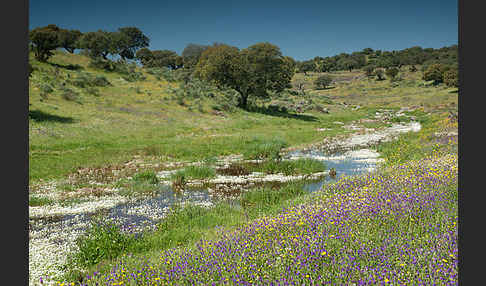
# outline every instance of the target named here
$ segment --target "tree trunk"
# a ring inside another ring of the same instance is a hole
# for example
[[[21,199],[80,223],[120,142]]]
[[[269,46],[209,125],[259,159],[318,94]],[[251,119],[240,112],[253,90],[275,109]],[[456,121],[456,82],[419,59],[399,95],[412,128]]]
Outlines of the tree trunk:
[[[239,106],[244,109],[247,109],[247,103],[248,95],[246,94],[242,94],[240,91],[241,96],[239,100]]]

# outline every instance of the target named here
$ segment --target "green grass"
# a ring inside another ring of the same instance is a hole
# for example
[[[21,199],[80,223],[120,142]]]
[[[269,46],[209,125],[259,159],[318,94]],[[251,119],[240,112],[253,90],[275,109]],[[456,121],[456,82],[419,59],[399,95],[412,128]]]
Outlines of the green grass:
[[[35,70],[29,80],[29,176],[29,183],[38,183],[40,179],[47,180],[65,178],[79,167],[98,167],[123,164],[137,154],[146,159],[156,156],[159,161],[201,160],[208,157],[241,154],[248,158],[273,157],[282,146],[298,146],[318,142],[325,138],[348,132],[331,123],[337,120],[346,123],[372,116],[372,111],[381,108],[398,108],[404,106],[421,106],[425,113],[436,110],[438,106],[455,103],[457,109],[457,95],[452,88],[422,86],[421,72],[411,73],[404,67],[400,73],[404,80],[392,84],[387,81],[379,81],[364,79],[348,82],[339,82],[331,89],[316,91],[305,97],[287,94],[288,101],[312,100],[312,104],[322,105],[329,109],[329,115],[310,110],[303,114],[264,112],[260,109],[250,112],[239,109],[230,112],[222,109],[225,117],[213,114],[211,106],[218,106],[225,102],[223,92],[215,92],[214,97],[184,98],[192,109],[177,105],[177,100],[169,90],[179,88],[179,82],[169,82],[162,78],[158,81],[155,76],[137,68],[147,79],[142,81],[130,82],[119,79],[121,74],[91,68],[87,57],[57,51],[47,64],[38,62],[30,55]],[[94,91],[70,84],[80,73],[95,78],[103,78],[112,85],[100,86]],[[334,77],[350,77],[360,75],[361,71],[330,73]],[[61,97],[67,87],[77,95],[74,102]],[[293,81],[316,77],[321,74],[310,73],[308,77],[296,73]],[[342,101],[352,105],[360,105],[361,109],[355,110],[341,106]],[[333,129],[321,132],[315,130],[324,127]],[[45,92],[45,85],[49,85],[49,92]],[[48,99],[43,98],[43,89]],[[199,104],[204,112],[199,111]]]
[[[190,96],[184,98],[184,106],[179,105],[181,91],[179,83],[170,78],[174,75],[167,72],[137,70],[146,79],[141,81],[121,80],[118,73],[101,71],[89,67],[87,57],[58,52],[46,63],[31,61],[35,69],[29,84],[29,183],[45,180],[65,178],[79,167],[99,167],[122,164],[138,155],[142,161],[163,162],[187,160],[191,161],[206,160],[206,165],[188,167],[173,175],[172,181],[183,184],[187,179],[202,179],[215,177],[216,172],[211,166],[216,156],[242,154],[245,159],[264,159],[264,163],[247,167],[267,173],[308,174],[325,170],[325,165],[314,160],[277,161],[283,148],[300,146],[321,141],[326,138],[350,132],[332,122],[339,121],[347,124],[356,120],[373,117],[376,111],[383,108],[396,110],[404,106],[418,106],[417,110],[406,114],[417,116],[424,128],[417,134],[404,134],[395,142],[384,143],[377,148],[389,164],[398,164],[422,157],[435,148],[430,139],[444,115],[439,112],[450,109],[451,102],[457,104],[457,93],[453,89],[423,85],[420,74],[401,70],[402,81],[394,82],[363,79],[349,82],[338,82],[328,89],[309,92],[305,98],[299,95],[285,94],[286,102],[312,101],[329,109],[329,115],[310,110],[302,114],[270,112],[264,108],[256,108],[251,112],[230,107],[222,92],[215,92],[214,98],[195,93],[200,87],[191,88]],[[242,196],[239,207],[222,202],[210,209],[190,205],[183,208],[175,208],[155,232],[144,233],[139,239],[132,241],[110,226],[94,227],[84,238],[85,247],[77,262],[89,269],[109,269],[119,257],[131,253],[141,256],[156,258],[160,250],[178,246],[191,246],[201,238],[209,239],[219,236],[216,226],[234,230],[251,219],[277,213],[290,204],[303,202],[307,199],[298,182],[278,189],[267,187],[253,189]],[[121,194],[132,195],[152,193],[162,189],[154,172],[150,170],[134,174],[132,180],[120,180]],[[75,79],[80,72],[102,78],[111,84],[98,86],[95,92],[72,83],[67,79]],[[310,73],[308,77],[297,73],[292,82],[303,81],[311,90],[313,79],[321,74]],[[77,102],[63,99],[63,84],[77,94]],[[51,201],[30,195],[28,205],[44,205]],[[331,73],[332,77],[341,78],[361,75],[361,71]],[[382,122],[362,124],[366,127],[382,127]],[[361,105],[358,110],[343,106],[342,102],[352,105]],[[257,101],[262,106],[268,106],[271,102]],[[404,117],[392,119],[401,122],[408,120]],[[212,113],[217,109],[225,115]],[[315,131],[322,128],[333,130]]]
[[[267,140],[260,138],[255,137],[250,140],[247,140],[245,143],[247,147],[243,152],[244,159],[276,159],[280,158],[280,153],[282,148],[289,146],[284,140],[278,139]],[[251,127],[251,124],[247,125]]]
[[[156,257],[161,250],[177,247],[192,246],[202,238],[218,237],[217,226],[232,229],[243,226],[251,219],[276,213],[283,208],[288,206],[292,199],[302,199],[305,192],[302,188],[304,181],[291,183],[279,189],[264,187],[255,188],[245,193],[239,201],[240,208],[223,201],[209,208],[189,204],[183,207],[174,205],[169,213],[158,225],[156,231],[147,231],[143,233],[136,239],[131,236],[120,231],[116,224],[110,223],[102,223],[96,220],[92,223],[88,231],[78,241],[79,250],[71,254],[65,267],[74,269],[66,272],[65,277],[69,280],[75,280],[84,275],[74,266],[79,266],[88,271],[109,271],[110,264],[115,262],[118,258],[130,253],[134,260],[138,257]]]
[[[385,159],[385,164],[390,165],[401,164],[411,160],[419,160],[434,151],[443,150],[448,150],[452,152],[458,152],[453,148],[457,148],[452,144],[438,144],[433,141],[433,134],[443,128],[447,128],[447,123],[444,123],[444,115],[437,114],[429,117],[419,113],[415,113],[422,127],[420,131],[416,133],[409,133],[401,134],[396,140],[382,143],[377,148],[377,152],[379,152],[381,157]]]
[[[313,143],[327,136],[334,136],[340,132],[336,130],[317,133],[316,129],[333,121],[349,122],[366,116],[365,112],[350,113],[340,109],[333,110],[330,114],[310,113],[299,115],[282,113],[268,114],[237,109],[232,112],[225,112],[226,118],[211,113],[211,106],[224,102],[222,93],[215,93],[214,98],[205,97],[194,100],[190,98],[184,99],[196,107],[192,111],[178,105],[167,88],[177,88],[178,83],[159,80],[140,69],[147,77],[145,81],[133,82],[122,81],[119,74],[93,69],[88,66],[89,60],[81,55],[69,55],[57,51],[48,63],[40,63],[32,59],[32,63],[36,69],[29,81],[29,111],[32,115],[29,120],[29,182],[33,183],[44,180],[65,178],[69,174],[81,167],[96,167],[121,164],[140,154],[145,157],[156,156],[165,161],[198,160],[208,157],[235,154],[244,154],[249,158],[254,158],[275,155],[279,147]],[[105,78],[111,85],[97,87],[95,92],[70,84],[70,79],[75,79],[80,72],[95,77]],[[78,96],[74,99],[80,102],[66,100],[61,97],[67,87]],[[41,86],[47,84],[53,88],[46,100],[41,97]],[[69,65],[79,65],[80,70],[68,70]],[[308,122],[309,115],[316,119]],[[198,111],[200,104],[204,112]]]
[[[253,189],[253,190],[242,194],[240,201],[244,209],[248,211],[248,216],[252,219],[259,217],[263,215],[274,214],[280,211],[284,202],[298,197],[303,195],[307,192],[303,188],[304,183],[300,182],[292,182],[277,189],[270,189],[265,187]]]
[[[280,161],[272,160],[266,161],[260,164],[249,165],[249,169],[254,172],[262,172],[267,174],[271,174],[282,173],[286,175],[293,175],[310,174],[325,171],[326,168],[324,163],[318,160],[310,158],[300,158],[296,160],[290,160]]]
[[[171,181],[175,182],[176,184],[185,182],[186,180],[195,179],[208,179],[212,178],[216,176],[216,171],[212,167],[205,165],[198,166],[194,165],[183,168],[174,173],[170,176]]]
[[[141,172],[135,174],[132,178],[135,182],[145,182],[151,184],[155,184],[159,183],[159,180],[155,172],[150,170],[145,171]]]
[[[83,267],[94,265],[98,263],[103,259],[112,259],[118,257],[120,254],[129,249],[132,244],[135,244],[135,239],[134,237],[124,233],[120,230],[119,226],[114,223],[108,222],[104,222],[101,220],[93,220],[85,234],[78,238],[76,242],[78,250],[72,258],[72,262]]]
[[[29,206],[43,206],[52,204],[54,202],[50,199],[45,197],[41,197],[37,195],[30,195],[29,198]]]

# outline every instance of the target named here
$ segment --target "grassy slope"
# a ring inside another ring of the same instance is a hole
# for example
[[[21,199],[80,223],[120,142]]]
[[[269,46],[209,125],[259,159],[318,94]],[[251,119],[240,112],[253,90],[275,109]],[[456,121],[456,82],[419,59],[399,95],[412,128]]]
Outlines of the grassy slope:
[[[307,112],[306,116],[313,116],[314,121],[304,120],[312,117],[299,116],[287,117],[238,110],[223,117],[213,114],[211,109],[212,99],[206,99],[203,103],[204,113],[178,105],[167,91],[168,86],[176,87],[177,83],[156,80],[154,76],[144,72],[147,80],[136,82],[125,82],[119,74],[94,70],[88,67],[88,57],[57,52],[46,64],[30,59],[35,69],[29,85],[30,114],[29,125],[29,180],[32,184],[38,181],[64,177],[79,167],[91,167],[122,163],[137,154],[154,155],[161,161],[195,160],[213,156],[241,153],[250,138],[256,136],[266,139],[277,137],[284,139],[290,146],[312,142],[345,131],[331,122],[340,121],[345,123],[368,116],[375,106],[426,105],[457,102],[457,94],[451,89],[420,87],[419,73],[413,74],[405,73],[405,80],[396,87],[391,87],[390,81],[359,80],[348,83],[340,82],[330,89],[309,92],[314,95],[326,95],[334,98],[334,103],[343,101],[371,108],[351,112],[338,104],[322,104],[330,109],[330,114]],[[80,103],[64,100],[58,87],[63,80],[75,77],[76,71],[67,69],[68,65],[80,65],[81,71],[105,76],[113,85],[99,88],[100,96],[93,96],[78,88],[70,87],[80,93]],[[47,80],[52,83],[54,90],[45,101],[40,96],[39,85]],[[298,73],[294,78],[294,83],[305,77],[309,83],[317,74],[306,77]],[[349,72],[331,74],[335,77],[349,77]],[[322,127],[335,129],[329,131],[319,132],[314,131]],[[319,96],[313,96],[314,102],[319,102]]]

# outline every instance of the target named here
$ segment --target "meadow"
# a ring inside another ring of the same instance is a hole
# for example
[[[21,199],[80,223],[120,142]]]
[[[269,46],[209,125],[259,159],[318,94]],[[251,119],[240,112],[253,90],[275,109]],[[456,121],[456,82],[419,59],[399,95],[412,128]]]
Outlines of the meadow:
[[[29,183],[36,183],[40,180],[61,179],[79,168],[121,164],[139,155],[149,160],[153,157],[160,161],[202,160],[210,157],[251,152],[247,147],[254,141],[279,139],[292,146],[316,142],[323,138],[349,132],[333,122],[348,123],[369,117],[380,107],[392,109],[404,106],[421,106],[425,111],[436,110],[438,106],[445,110],[457,108],[457,89],[440,87],[424,86],[418,73],[403,72],[403,80],[398,83],[362,79],[349,81],[338,81],[331,89],[307,92],[307,97],[284,94],[269,102],[262,102],[263,107],[274,104],[299,104],[312,107],[321,106],[329,109],[329,114],[310,109],[304,113],[282,112],[273,112],[267,109],[251,112],[240,110],[220,111],[224,96],[215,92],[215,97],[184,98],[184,105],[178,104],[178,97],[170,92],[171,88],[176,89],[179,83],[166,81],[144,71],[140,71],[146,79],[134,82],[126,81],[119,74],[101,71],[89,67],[88,57],[57,52],[48,63],[33,62],[34,70],[29,86]],[[105,78],[111,85],[96,87],[96,96],[86,89],[71,84],[71,80],[78,77],[81,72]],[[295,85],[300,79],[310,83],[317,75],[310,73],[308,77],[297,73],[293,80]],[[76,100],[63,99],[66,87],[76,94]],[[50,86],[51,92],[44,92],[46,84]],[[362,108],[353,110],[348,106],[358,106]],[[314,132],[319,128],[328,130]],[[339,73],[331,76],[341,77]]]
[[[107,222],[94,221],[89,230],[77,240],[77,249],[69,255],[63,277],[56,277],[56,285],[359,285],[457,285],[457,137],[446,135],[457,130],[457,122],[449,116],[457,111],[457,88],[431,85],[421,79],[421,73],[402,68],[397,81],[367,79],[361,71],[327,73],[336,80],[325,90],[314,90],[311,85],[318,73],[296,74],[292,81],[294,87],[303,82],[306,93],[285,92],[264,100],[255,100],[249,110],[231,108],[232,92],[217,90],[209,86],[197,86],[191,89],[156,72],[136,68],[143,80],[132,81],[117,73],[100,71],[89,66],[87,57],[57,51],[48,64],[32,61],[35,69],[29,83],[29,205],[33,207],[60,203],[36,193],[51,182],[64,182],[58,187],[73,193],[82,187],[114,187],[129,181],[130,192],[143,194],[159,188],[156,172],[174,169],[174,165],[185,167],[174,174],[171,180],[211,178],[218,174],[210,165],[217,157],[239,155],[246,160],[265,160],[260,164],[241,164],[242,169],[267,173],[306,174],[323,171],[326,167],[311,160],[279,161],[282,152],[315,144],[327,139],[363,132],[345,127],[353,124],[365,128],[379,129],[393,123],[410,121],[409,117],[393,116],[377,120],[376,115],[399,110],[421,123],[422,129],[416,134],[409,133],[375,147],[386,162],[375,172],[356,177],[345,177],[310,195],[302,190],[303,182],[253,187],[239,197],[236,204],[223,201],[210,208],[192,205],[175,206],[154,230],[135,235]],[[195,90],[203,95],[187,95],[184,90]],[[136,168],[122,169],[136,161]],[[203,161],[199,167],[186,164]],[[44,276],[40,284],[48,283]]]

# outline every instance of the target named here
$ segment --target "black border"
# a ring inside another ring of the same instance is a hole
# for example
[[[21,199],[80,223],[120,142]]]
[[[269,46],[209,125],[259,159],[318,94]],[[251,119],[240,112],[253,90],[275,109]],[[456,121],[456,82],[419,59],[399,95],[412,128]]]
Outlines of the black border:
[[[2,212],[3,222],[7,225],[3,225],[3,237],[7,239],[3,244],[5,251],[3,255],[2,284],[9,285],[28,285],[28,258],[28,243],[29,239],[28,226],[28,152],[29,148],[28,139],[28,105],[29,101],[28,92],[28,46],[29,0],[7,1],[2,2],[0,22],[4,36],[1,47],[2,62],[1,91],[3,109],[1,113],[3,126],[2,143],[3,158],[9,158],[3,161],[2,181],[7,181],[6,185],[2,183],[3,202]],[[4,283],[5,279],[12,283]]]
[[[472,158],[477,157],[482,151],[482,139],[483,128],[476,126],[484,122],[481,117],[485,114],[482,106],[478,101],[484,95],[484,85],[479,84],[484,81],[484,58],[483,54],[484,46],[476,41],[482,38],[484,33],[479,19],[484,18],[481,1],[468,1],[466,7],[465,0],[458,0],[458,32],[459,66],[459,95],[458,99],[459,115],[459,157],[458,232],[458,250],[459,256],[458,269],[459,285],[479,285],[485,282],[473,283],[482,280],[483,264],[478,247],[485,243],[482,240],[482,222],[481,218],[484,214],[484,202],[479,197],[482,191],[483,182],[479,181],[484,175],[482,168],[470,163]],[[476,140],[467,140],[474,136]],[[469,228],[469,234],[465,233]]]

